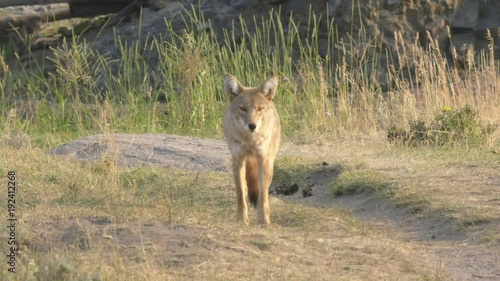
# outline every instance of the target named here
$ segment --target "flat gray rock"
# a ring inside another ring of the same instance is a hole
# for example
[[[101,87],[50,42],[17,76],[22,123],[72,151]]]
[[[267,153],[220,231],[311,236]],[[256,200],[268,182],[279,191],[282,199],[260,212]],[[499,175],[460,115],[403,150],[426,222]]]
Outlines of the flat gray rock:
[[[474,28],[479,17],[479,9],[480,7],[478,1],[467,1],[463,6],[456,14],[451,27],[458,28],[468,29],[472,30]]]
[[[225,142],[216,140],[172,135],[156,134],[127,134],[119,133],[105,136],[101,134],[88,136],[65,144],[49,151],[48,153],[54,155],[62,155],[81,160],[99,160],[105,158],[116,159],[119,165],[130,167],[151,166],[171,167],[199,171],[221,171],[228,172],[231,168],[231,159],[229,151]]]

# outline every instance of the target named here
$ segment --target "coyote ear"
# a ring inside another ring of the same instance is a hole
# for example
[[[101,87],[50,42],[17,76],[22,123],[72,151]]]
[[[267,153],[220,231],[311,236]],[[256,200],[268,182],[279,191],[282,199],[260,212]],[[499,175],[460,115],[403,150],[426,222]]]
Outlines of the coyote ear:
[[[270,102],[275,97],[277,89],[278,84],[278,80],[277,76],[272,76],[269,78],[261,84],[260,88],[263,93],[263,94]]]
[[[239,95],[243,90],[243,88],[239,81],[233,76],[231,75],[226,75],[224,82],[224,88],[226,93],[230,99],[230,101],[231,101]]]

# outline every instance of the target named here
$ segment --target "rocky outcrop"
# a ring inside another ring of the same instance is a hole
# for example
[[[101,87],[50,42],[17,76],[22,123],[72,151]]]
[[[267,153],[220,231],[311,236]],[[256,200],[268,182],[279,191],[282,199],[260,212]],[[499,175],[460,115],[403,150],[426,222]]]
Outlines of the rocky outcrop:
[[[482,50],[486,50],[492,46],[490,44],[492,40],[500,38],[500,2],[493,0],[477,1],[469,1],[459,8],[452,20],[450,25],[451,33],[451,51],[455,50],[460,57],[467,56],[467,53],[473,53]],[[500,49],[493,45],[496,57],[498,58],[500,54]]]
[[[488,29],[493,39],[500,36],[500,2],[491,0],[481,1],[477,0],[463,1],[463,5],[455,6],[457,1],[447,0],[412,1],[390,0],[382,1],[328,0],[317,0],[301,1],[297,0],[279,1],[245,0],[205,0],[200,2],[192,0],[182,3],[169,1],[161,11],[143,10],[142,21],[140,28],[134,20],[117,27],[117,35],[132,42],[140,37],[137,31],[141,28],[142,34],[159,35],[165,33],[164,20],[171,20],[178,32],[182,32],[183,26],[180,16],[185,9],[190,10],[193,4],[195,10],[203,11],[207,27],[211,25],[220,41],[224,40],[223,29],[231,30],[239,27],[232,25],[240,16],[251,23],[254,17],[267,16],[271,9],[281,9],[285,30],[290,16],[299,24],[299,35],[307,38],[307,26],[310,8],[321,18],[319,37],[319,53],[323,56],[328,55],[326,28],[332,19],[337,27],[340,37],[347,41],[358,36],[349,33],[361,30],[371,35],[380,35],[386,47],[394,44],[394,32],[400,32],[409,45],[414,42],[416,35],[420,34],[420,42],[424,45],[429,43],[431,39],[439,43],[440,48],[451,54],[451,49],[456,49],[459,56],[469,52],[476,52],[488,46],[486,37]],[[101,38],[91,45],[95,48],[109,51],[110,41],[114,38]],[[252,24],[248,24],[249,31],[252,32]],[[496,54],[500,57],[499,50],[495,49]],[[114,56],[119,56],[118,49]]]

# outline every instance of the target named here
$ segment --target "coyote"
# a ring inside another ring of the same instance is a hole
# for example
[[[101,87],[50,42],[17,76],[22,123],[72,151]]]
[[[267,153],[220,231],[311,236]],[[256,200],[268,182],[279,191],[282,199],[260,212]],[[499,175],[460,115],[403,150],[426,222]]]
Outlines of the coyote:
[[[278,113],[272,100],[275,97],[279,78],[273,76],[264,81],[257,87],[244,87],[234,76],[226,75],[224,82],[224,89],[230,100],[224,116],[223,132],[231,154],[234,180],[236,188],[238,210],[236,216],[248,225],[248,214],[246,198],[247,194],[252,205],[258,209],[258,223],[270,225],[270,216],[268,191],[273,175],[274,162],[277,154],[280,141],[280,122]]]

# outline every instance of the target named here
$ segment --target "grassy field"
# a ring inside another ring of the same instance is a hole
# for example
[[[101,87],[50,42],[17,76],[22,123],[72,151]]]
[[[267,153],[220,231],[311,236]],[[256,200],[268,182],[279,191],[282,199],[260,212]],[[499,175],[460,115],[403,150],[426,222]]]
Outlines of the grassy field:
[[[251,226],[242,229],[240,223],[235,220],[234,192],[230,175],[217,173],[202,173],[197,175],[189,171],[149,168],[126,170],[108,165],[80,163],[48,156],[40,149],[4,149],[1,161],[17,171],[19,223],[16,237],[22,245],[18,257],[15,275],[2,271],[2,280],[135,280],[140,277],[149,280],[190,280],[194,279],[215,280],[269,280],[301,280],[305,278],[350,280],[385,279],[398,280],[400,275],[412,280],[433,279],[440,274],[439,268],[419,268],[419,262],[409,255],[410,246],[375,231],[342,209],[305,206],[273,197],[271,201],[273,226],[269,228],[261,228],[256,224],[255,216],[251,215]],[[284,172],[298,165],[283,168]]]
[[[7,273],[6,256],[0,256],[0,280],[401,280],[449,280],[453,274],[467,274],[468,254],[481,256],[472,265],[488,266],[500,244],[499,135],[495,132],[473,146],[461,139],[439,146],[424,142],[415,146],[389,144],[385,138],[392,125],[408,130],[415,119],[432,124],[438,115],[456,112],[468,105],[475,110],[479,121],[492,124],[500,122],[499,68],[492,51],[483,53],[464,67],[448,64],[437,46],[425,50],[415,44],[410,50],[404,44],[396,45],[398,64],[389,62],[389,70],[381,74],[379,53],[384,50],[380,39],[364,35],[346,42],[339,40],[333,27],[328,30],[330,53],[325,59],[318,56],[316,17],[311,17],[309,25],[313,31],[307,39],[301,41],[292,21],[286,31],[273,13],[268,19],[255,21],[257,32],[253,35],[244,33],[240,42],[228,31],[225,44],[218,43],[212,32],[198,28],[204,20],[191,13],[194,24],[187,24],[185,34],[175,34],[167,21],[170,41],[154,37],[141,47],[117,39],[116,45],[124,55],[116,73],[110,72],[118,63],[88,48],[85,43],[69,42],[54,50],[52,59],[57,71],[47,75],[43,73],[42,62],[14,70],[8,65],[13,56],[3,47],[0,58],[0,174],[16,171],[17,240],[20,245],[15,274]],[[105,159],[96,163],[85,163],[47,155],[47,150],[70,140],[96,133],[112,134],[116,132],[181,134],[221,139],[221,119],[227,101],[223,95],[222,78],[229,72],[248,85],[255,85],[272,72],[281,76],[276,104],[281,116],[284,137],[283,148],[300,156],[282,156],[278,159],[273,187],[296,183],[301,187],[313,185],[313,192],[326,192],[320,199],[277,196],[271,198],[272,227],[258,227],[252,214],[249,227],[242,227],[235,219],[236,208],[231,176],[225,173],[188,171],[153,167],[129,169]],[[157,50],[162,62],[157,73],[149,72],[141,48]],[[7,206],[7,178],[3,176],[0,205]],[[0,232],[3,250],[7,251],[8,230],[4,227]],[[488,279],[499,271],[494,265],[486,269]],[[482,136],[481,126],[473,123],[473,132]],[[379,75],[386,75],[388,88],[381,85]],[[352,207],[367,199],[366,209]],[[413,71],[413,81],[405,77]]]
[[[119,62],[88,48],[86,43],[69,42],[54,50],[51,60],[55,65],[55,72],[47,74],[43,72],[43,62],[32,62],[14,72],[9,67],[4,56],[0,61],[0,92],[2,115],[1,123],[4,130],[10,115],[10,124],[30,135],[39,145],[54,145],[73,137],[87,135],[92,132],[161,132],[221,138],[221,114],[226,104],[221,86],[224,75],[231,72],[245,84],[254,85],[273,72],[282,77],[280,92],[275,102],[279,106],[285,137],[302,140],[311,140],[321,136],[383,134],[392,125],[407,127],[409,122],[418,119],[429,122],[442,108],[460,109],[469,104],[479,112],[480,119],[490,123],[498,121],[498,66],[493,59],[493,40],[491,52],[484,53],[465,68],[448,65],[437,45],[427,51],[414,44],[410,50],[398,40],[397,65],[390,62],[387,72],[379,67],[382,62],[379,53],[386,52],[379,39],[364,34],[347,42],[339,39],[333,26],[328,29],[330,54],[324,59],[318,56],[318,20],[312,15],[309,25],[312,31],[308,38],[300,38],[292,20],[285,31],[274,11],[269,18],[242,25],[243,35],[237,41],[234,33],[227,32],[225,43],[219,43],[211,32],[199,27],[205,20],[191,13],[184,33],[178,35],[168,21],[166,38],[152,38],[141,46],[124,42],[122,38],[116,38],[115,46],[123,55],[123,60]],[[147,71],[147,58],[142,50],[158,51],[160,62],[157,72]],[[245,33],[245,25],[256,24],[256,34]],[[405,78],[413,71],[414,82]],[[168,103],[159,102],[159,96]],[[56,136],[69,136],[61,140]]]

